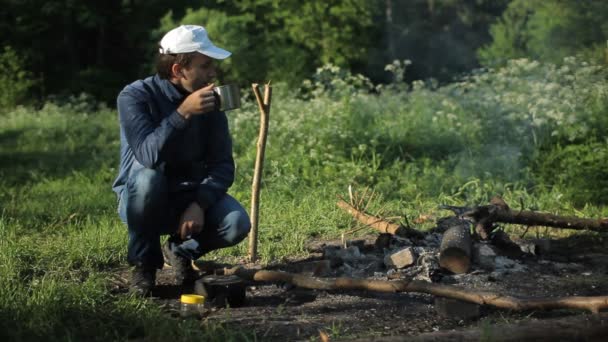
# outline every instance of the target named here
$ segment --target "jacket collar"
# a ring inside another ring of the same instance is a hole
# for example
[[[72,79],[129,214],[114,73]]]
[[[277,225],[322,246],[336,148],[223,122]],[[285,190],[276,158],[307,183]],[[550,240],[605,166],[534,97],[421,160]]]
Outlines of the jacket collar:
[[[156,83],[162,93],[172,102],[177,103],[181,102],[186,95],[180,92],[175,85],[173,85],[170,81],[165,79],[161,79],[157,73],[154,77],[154,83]]]

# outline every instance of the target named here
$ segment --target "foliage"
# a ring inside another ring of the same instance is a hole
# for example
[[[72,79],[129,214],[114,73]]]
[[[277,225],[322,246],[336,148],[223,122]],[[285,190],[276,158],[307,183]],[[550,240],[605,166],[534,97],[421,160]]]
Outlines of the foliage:
[[[75,93],[88,92],[94,95],[97,99],[113,103],[117,94],[126,83],[147,72],[142,66],[153,56],[146,54],[148,46],[157,42],[150,42],[150,33],[162,15],[170,8],[181,12],[186,3],[193,7],[197,2],[178,0],[168,3],[162,0],[136,1],[108,0],[101,2],[77,0],[32,0],[28,1],[4,0],[2,4],[4,16],[0,24],[0,41],[13,47],[20,59],[29,61],[23,68],[31,71],[34,77],[41,80],[30,95],[44,98],[49,95],[69,95]]]
[[[601,142],[590,142],[563,146],[557,145],[543,157],[537,167],[537,177],[548,186],[557,186],[568,190],[567,198],[580,207],[588,203],[608,203],[608,196],[605,191],[608,181],[608,144],[605,140]]]
[[[295,1],[260,1],[256,2],[244,1],[234,2],[231,6],[207,5],[212,7],[200,7],[196,9],[187,9],[185,15],[177,20],[173,20],[173,13],[169,12],[161,20],[161,24],[154,34],[158,39],[167,31],[180,24],[198,24],[207,28],[213,41],[233,53],[232,57],[221,63],[221,69],[225,72],[228,79],[246,84],[267,79],[279,80],[290,85],[300,81],[313,70],[313,66],[333,61],[339,65],[349,67],[366,59],[367,47],[370,43],[374,33],[371,19],[376,7],[374,2],[355,0],[337,0],[314,3]],[[361,43],[357,45],[351,44],[355,38]]]
[[[171,25],[188,21],[211,25],[212,38],[235,53],[233,57],[221,64],[229,80],[245,84],[270,80],[296,87],[319,67],[329,63],[365,76],[375,82],[390,82],[389,76],[384,70],[384,65],[396,59],[410,59],[413,63],[408,81],[433,77],[445,81],[476,66],[475,49],[490,40],[487,30],[489,23],[501,13],[507,0],[394,1],[340,0],[309,2],[293,0],[198,0],[194,1],[176,0],[169,3],[160,0],[140,1],[107,0],[102,3],[79,0],[37,0],[25,1],[7,0],[3,2],[5,17],[0,23],[0,40],[12,47],[21,58],[29,62],[23,67],[40,80],[28,95],[43,99],[50,95],[66,95],[83,92],[92,94],[99,100],[113,104],[116,95],[124,85],[151,74],[159,39]]]
[[[478,60],[475,52],[477,48],[491,41],[488,31],[489,26],[502,12],[510,0],[479,0],[473,1],[465,0],[431,1],[422,0],[406,1],[384,1],[383,17],[375,20],[385,23],[382,39],[373,45],[365,74],[373,80],[391,81],[383,71],[384,65],[396,59],[409,59],[412,63],[407,78],[408,82],[421,79],[434,78],[442,82],[450,81],[455,77],[468,72],[478,66]]]
[[[375,35],[374,28],[374,18],[380,9],[374,1],[358,0],[329,0],[331,1],[312,2],[292,1],[287,5],[290,11],[280,13],[281,18],[284,22],[286,32],[294,42],[303,46],[312,52],[316,52],[319,64],[333,63],[342,67],[347,67],[367,59],[368,49]],[[275,9],[281,9],[277,5]]]
[[[608,17],[608,4],[601,1],[558,0],[538,1],[514,0],[509,5],[499,21],[491,26],[492,43],[480,49],[479,53],[480,59],[485,65],[500,65],[505,63],[508,59],[525,57],[537,60],[558,63],[566,56],[582,55],[585,59],[605,63],[605,43],[608,38],[608,27],[605,22]]]
[[[13,48],[6,46],[0,55],[0,113],[12,108],[21,103],[26,99],[28,92],[36,83],[33,79],[31,73],[25,70],[25,60],[19,56]]]
[[[607,93],[606,82],[606,69],[571,57],[564,60],[561,66],[524,59],[512,60],[504,67],[474,74],[444,88],[449,93],[461,99],[466,111],[475,115],[471,119],[482,128],[479,132],[485,136],[479,137],[480,141],[508,144],[513,141],[519,141],[520,146],[530,146],[526,153],[533,149],[553,141],[571,142],[592,137],[603,137],[608,127],[603,115]]]
[[[363,75],[359,74],[354,75],[349,71],[331,64],[327,64],[317,69],[311,80],[304,80],[300,89],[303,95],[307,96],[318,97],[322,95],[328,95],[341,98],[361,92],[369,92],[375,89],[371,81]]]

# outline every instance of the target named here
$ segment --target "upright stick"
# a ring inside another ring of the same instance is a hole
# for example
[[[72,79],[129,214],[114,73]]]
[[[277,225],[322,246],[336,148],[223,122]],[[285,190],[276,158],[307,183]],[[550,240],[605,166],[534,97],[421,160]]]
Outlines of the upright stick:
[[[257,261],[257,242],[259,215],[260,186],[263,168],[263,165],[268,129],[269,116],[271,100],[271,88],[269,83],[264,86],[264,95],[263,100],[256,82],[252,86],[258,105],[260,113],[260,130],[257,145],[257,150],[252,188],[251,213],[251,230],[249,234],[249,248],[248,252],[250,261]]]

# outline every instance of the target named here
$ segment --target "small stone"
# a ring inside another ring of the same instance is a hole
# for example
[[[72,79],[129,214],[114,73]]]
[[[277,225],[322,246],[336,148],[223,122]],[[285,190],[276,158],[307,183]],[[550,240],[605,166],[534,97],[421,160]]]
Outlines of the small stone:
[[[536,255],[537,251],[537,246],[535,243],[527,241],[517,241],[516,243],[520,248],[523,253],[531,254],[532,255]]]
[[[402,268],[413,265],[416,260],[416,255],[412,248],[408,247],[397,251],[391,254],[386,256],[384,260],[385,265],[389,267]]]
[[[495,260],[497,255],[493,248],[486,244],[475,244],[473,248],[474,248],[474,257],[475,261],[478,265],[482,267],[490,270],[495,268]]]
[[[495,262],[495,266],[494,264],[495,269],[509,269],[514,267],[516,263],[515,261],[506,257],[502,256],[497,256],[494,260]]]
[[[440,245],[441,243],[441,236],[438,234],[434,233],[430,233],[424,237],[424,242],[425,242],[427,246],[435,247]]]

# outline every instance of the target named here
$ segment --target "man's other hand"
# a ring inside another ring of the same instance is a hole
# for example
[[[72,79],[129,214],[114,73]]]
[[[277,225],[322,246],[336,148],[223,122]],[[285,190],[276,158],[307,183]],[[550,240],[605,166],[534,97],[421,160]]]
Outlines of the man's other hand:
[[[196,202],[192,202],[188,207],[181,216],[180,221],[178,227],[178,232],[182,240],[185,240],[192,236],[197,234],[201,232],[204,226],[205,216],[204,212],[200,206]]]
[[[216,99],[213,91],[214,83],[212,83],[188,95],[177,109],[178,113],[187,119],[193,115],[198,115],[203,114],[214,111],[216,108]]]

